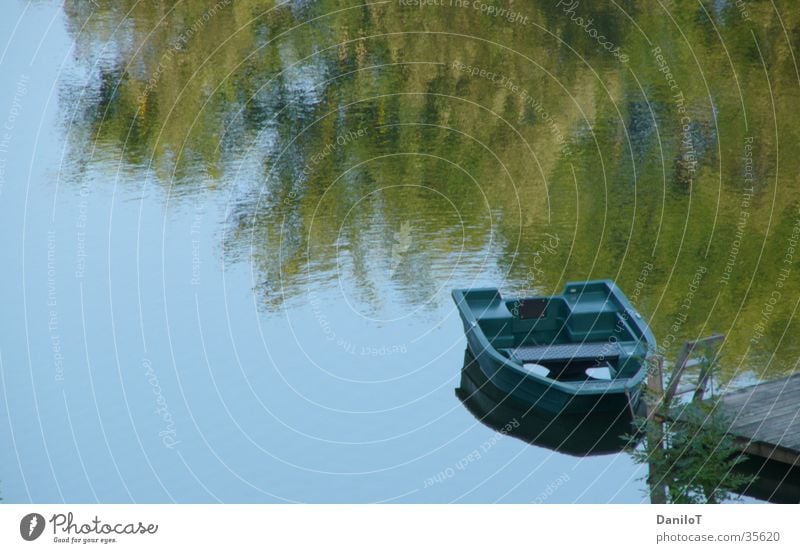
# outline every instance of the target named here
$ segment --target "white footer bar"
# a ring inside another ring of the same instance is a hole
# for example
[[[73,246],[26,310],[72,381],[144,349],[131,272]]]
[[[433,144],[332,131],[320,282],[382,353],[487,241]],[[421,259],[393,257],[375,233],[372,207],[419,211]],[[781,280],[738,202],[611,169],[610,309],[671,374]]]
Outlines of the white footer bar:
[[[201,551],[281,551],[360,552],[473,551],[483,553],[513,551],[572,550],[582,547],[619,552],[664,551],[694,549],[698,551],[800,551],[798,506],[768,505],[678,506],[633,505],[51,505],[0,505],[0,551],[143,551],[149,552],[197,549]]]

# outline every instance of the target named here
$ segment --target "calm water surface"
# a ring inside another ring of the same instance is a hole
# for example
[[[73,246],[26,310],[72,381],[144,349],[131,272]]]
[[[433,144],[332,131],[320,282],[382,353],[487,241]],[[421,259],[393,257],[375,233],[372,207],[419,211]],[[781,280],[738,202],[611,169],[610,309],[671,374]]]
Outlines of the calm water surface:
[[[792,373],[797,362],[798,242],[800,235],[797,50],[800,15],[790,2],[748,2],[745,14],[731,1],[676,1],[644,9],[631,2],[587,3],[568,13],[555,2],[496,2],[521,14],[499,13],[484,2],[408,8],[399,2],[122,1],[13,2],[0,23],[1,188],[0,345],[0,491],[9,502],[368,502],[643,502],[645,471],[622,452],[579,458],[481,425],[457,397],[466,340],[448,291],[455,287],[498,286],[509,293],[553,293],[570,280],[614,278],[651,323],[664,354],[672,357],[684,341],[717,331],[726,334],[720,384],[738,385]]]

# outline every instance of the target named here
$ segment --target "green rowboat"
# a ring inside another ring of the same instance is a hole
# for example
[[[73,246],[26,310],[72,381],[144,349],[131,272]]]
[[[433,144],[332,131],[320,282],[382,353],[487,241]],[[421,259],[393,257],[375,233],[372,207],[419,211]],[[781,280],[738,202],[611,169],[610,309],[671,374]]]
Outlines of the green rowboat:
[[[584,414],[594,411],[636,410],[647,371],[647,357],[655,351],[655,339],[646,322],[611,280],[567,283],[561,295],[525,298],[503,298],[496,288],[456,289],[452,294],[463,322],[469,348],[484,375],[494,388],[538,411],[554,414]]]

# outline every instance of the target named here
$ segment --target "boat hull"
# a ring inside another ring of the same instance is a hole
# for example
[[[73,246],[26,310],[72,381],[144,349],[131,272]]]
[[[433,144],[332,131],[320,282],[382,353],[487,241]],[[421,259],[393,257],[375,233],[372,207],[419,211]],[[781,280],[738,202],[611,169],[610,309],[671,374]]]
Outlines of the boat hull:
[[[636,433],[631,414],[625,409],[618,412],[600,412],[593,410],[576,414],[550,414],[531,409],[529,404],[500,391],[488,381],[471,353],[467,349],[459,387],[456,390],[456,395],[476,418],[489,427],[536,445],[562,453],[580,457],[616,453],[633,445]]]

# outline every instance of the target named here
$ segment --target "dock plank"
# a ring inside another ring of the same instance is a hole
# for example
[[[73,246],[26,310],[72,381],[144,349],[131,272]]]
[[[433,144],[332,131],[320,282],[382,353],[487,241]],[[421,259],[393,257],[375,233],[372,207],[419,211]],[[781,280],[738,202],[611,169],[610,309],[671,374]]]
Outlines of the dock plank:
[[[789,380],[784,379],[777,385],[773,382],[757,385],[724,395],[721,399],[728,409],[742,409],[750,411],[763,411],[778,403],[781,403],[800,396],[800,378],[793,378]]]
[[[722,412],[728,417],[732,427],[745,427],[755,422],[774,421],[781,420],[786,418],[790,419],[800,411],[800,406],[797,402],[791,403],[785,404],[778,404],[769,409],[761,411],[740,411],[738,412],[723,408]]]
[[[800,373],[782,379],[761,383],[726,394],[719,398],[718,408],[730,421],[729,434],[748,444],[747,449],[749,453],[771,458],[794,464],[800,462]]]
[[[780,387],[771,387],[760,390],[758,389],[748,393],[744,393],[741,404],[749,404],[755,401],[762,402],[767,405],[776,402],[779,398],[787,396],[796,395],[800,392],[800,379],[794,379],[786,382]],[[729,398],[728,401],[734,402],[737,398]]]

